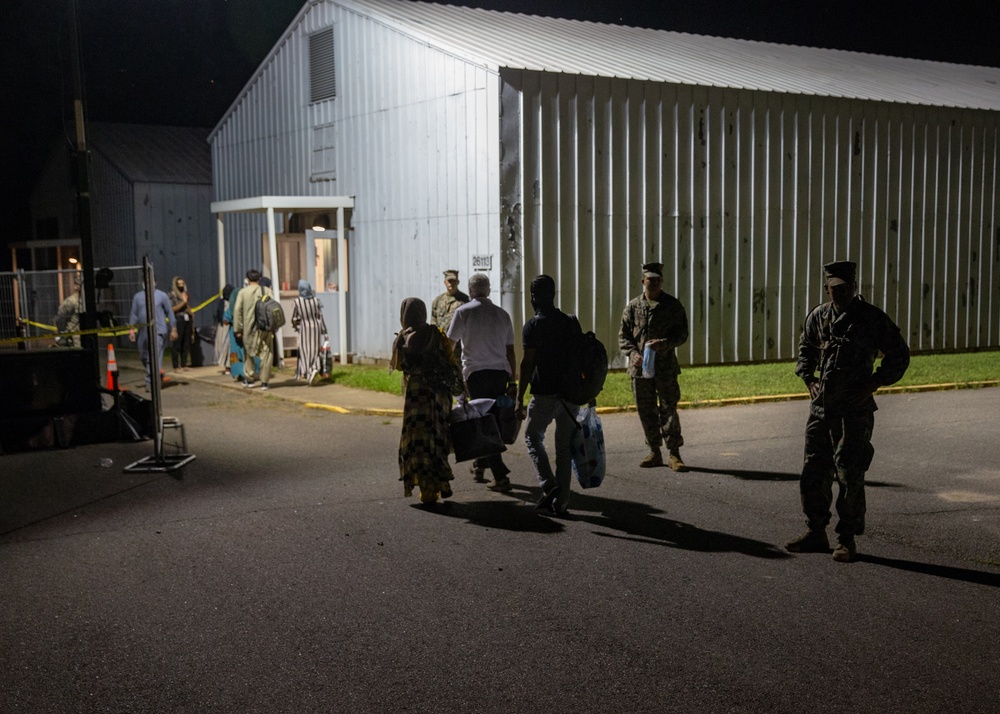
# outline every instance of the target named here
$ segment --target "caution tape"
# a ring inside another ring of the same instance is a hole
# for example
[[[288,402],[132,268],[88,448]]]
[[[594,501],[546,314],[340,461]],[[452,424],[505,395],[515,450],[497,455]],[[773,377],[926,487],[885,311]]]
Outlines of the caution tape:
[[[197,312],[204,308],[217,299],[221,298],[223,293],[221,289],[218,293],[209,298],[199,305],[191,310],[192,313]]]
[[[111,328],[99,328],[59,333],[51,335],[39,335],[9,338],[0,339],[0,345],[5,344],[16,344],[22,342],[45,340],[50,340],[54,338],[58,338],[87,335],[96,335],[100,337],[114,337],[128,334],[133,330],[147,326],[151,323],[144,323],[135,325],[119,326]],[[40,327],[49,327],[23,319],[22,323]]]
[[[114,337],[127,334],[135,329],[148,326],[148,323],[110,328],[100,328],[67,332],[59,332],[57,327],[21,318],[20,323],[55,333],[50,335],[39,335],[0,339],[0,345],[15,344],[22,342],[56,339],[67,337],[87,335],[96,335],[100,337]],[[191,310],[193,314],[201,310],[223,295],[222,290]],[[177,321],[168,320],[169,324]]]

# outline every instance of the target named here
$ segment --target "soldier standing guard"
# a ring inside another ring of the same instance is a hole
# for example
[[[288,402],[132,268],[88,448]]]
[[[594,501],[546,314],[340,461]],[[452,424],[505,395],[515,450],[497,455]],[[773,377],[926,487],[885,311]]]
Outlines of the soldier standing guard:
[[[431,324],[439,328],[443,333],[447,334],[455,311],[458,307],[470,301],[469,296],[458,289],[459,281],[459,274],[457,270],[445,270],[444,275],[444,283],[447,290],[433,299],[431,310]]]
[[[638,465],[645,468],[664,465],[660,448],[665,440],[669,454],[668,464],[672,470],[679,472],[688,471],[679,453],[683,440],[677,409],[680,398],[680,390],[677,378],[681,371],[675,353],[675,348],[685,343],[689,334],[686,312],[679,300],[662,291],[662,263],[649,263],[642,265],[644,293],[630,301],[623,312],[619,338],[619,347],[626,358],[637,409],[650,452]],[[643,378],[643,357],[647,346],[655,352],[655,367],[652,377]]]
[[[838,260],[824,266],[825,290],[832,300],[813,309],[806,319],[799,343],[799,356],[795,371],[804,381],[812,399],[806,429],[804,463],[800,484],[801,501],[809,530],[785,545],[790,552],[830,552],[825,528],[831,519],[832,483],[835,477],[840,487],[836,504],[839,520],[836,528],[839,543],[832,556],[839,562],[852,562],[856,556],[855,536],[864,534],[866,509],[864,477],[875,453],[871,443],[876,406],[873,394],[879,387],[893,384],[903,377],[909,363],[909,349],[898,328],[882,310],[869,304],[857,292],[856,263]],[[874,363],[879,351],[883,354],[879,367],[873,372]]]

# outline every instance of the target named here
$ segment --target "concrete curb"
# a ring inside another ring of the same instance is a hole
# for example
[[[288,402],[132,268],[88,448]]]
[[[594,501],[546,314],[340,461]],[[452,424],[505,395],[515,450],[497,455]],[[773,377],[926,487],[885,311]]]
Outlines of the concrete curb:
[[[806,393],[755,396],[696,401],[683,401],[678,403],[678,408],[685,409],[707,408],[799,400],[807,400],[810,395]],[[974,382],[967,382],[880,388],[876,394],[905,393],[917,393],[921,392],[987,388],[1000,386],[1000,379]],[[304,407],[325,410],[340,414],[369,415],[393,417],[403,417],[403,411],[399,409],[357,408],[349,408],[332,405],[306,402]],[[634,404],[622,407],[596,407],[597,414],[610,414],[632,412],[636,410]]]

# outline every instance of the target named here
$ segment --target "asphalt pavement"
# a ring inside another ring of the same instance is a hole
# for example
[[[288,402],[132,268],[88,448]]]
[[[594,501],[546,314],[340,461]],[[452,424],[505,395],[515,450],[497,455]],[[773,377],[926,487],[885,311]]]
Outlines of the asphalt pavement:
[[[343,413],[303,405],[394,410],[402,404],[344,387],[277,384],[266,394],[225,383],[223,374],[177,374],[163,393],[164,412],[183,421],[193,462],[176,473],[124,473],[122,467],[152,453],[151,442],[105,444],[0,457],[0,712],[994,712],[999,693],[1000,443],[996,431],[997,388],[880,396],[868,490],[868,532],[858,540],[861,557],[855,564],[836,564],[829,554],[789,555],[782,544],[803,529],[797,489],[807,405],[794,401],[681,411],[689,473],[637,468],[645,449],[635,413],[605,414],[608,474],[600,489],[573,491],[568,519],[540,516],[532,506],[539,494],[523,442],[504,453],[516,488],[508,495],[490,492],[457,463],[452,504],[428,510],[403,496],[396,459],[401,419],[389,412]]]

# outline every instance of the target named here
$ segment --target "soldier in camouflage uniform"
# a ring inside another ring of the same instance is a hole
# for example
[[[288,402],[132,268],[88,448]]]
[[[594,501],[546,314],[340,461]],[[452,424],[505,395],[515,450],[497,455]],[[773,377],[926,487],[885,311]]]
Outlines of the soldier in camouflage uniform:
[[[439,328],[446,335],[456,309],[470,300],[469,296],[458,289],[459,281],[459,275],[457,270],[444,270],[446,291],[435,298],[432,303],[431,312],[431,324]]]
[[[680,370],[674,349],[688,340],[688,321],[684,307],[676,298],[662,291],[662,263],[643,264],[643,294],[630,301],[623,312],[619,338],[619,347],[626,358],[637,409],[650,452],[638,465],[645,468],[664,465],[660,447],[665,440],[669,454],[668,465],[675,471],[688,471],[678,451],[683,442],[677,408],[681,393],[677,380]],[[655,371],[653,378],[642,378],[643,353],[647,345],[655,350]]]
[[[824,265],[825,289],[832,300],[813,309],[806,319],[799,344],[796,372],[806,383],[812,399],[806,429],[804,464],[800,484],[801,501],[808,528],[805,534],[785,544],[790,552],[830,552],[826,529],[831,518],[832,486],[835,477],[840,487],[836,505],[839,520],[836,528],[839,544],[832,554],[835,560],[848,563],[856,558],[855,536],[864,533],[866,511],[864,478],[874,453],[871,442],[876,406],[873,394],[879,387],[893,384],[903,376],[909,364],[909,349],[898,328],[882,310],[869,304],[857,293],[856,263],[839,261]],[[873,372],[876,357],[881,352],[883,356],[878,368]]]
[[[82,277],[79,272],[73,276],[74,290],[60,305],[55,316],[55,325],[59,333],[76,332],[80,330],[80,316],[83,311],[82,294]],[[66,347],[73,347],[77,346],[76,336],[70,335],[69,336],[57,338],[57,344]]]

